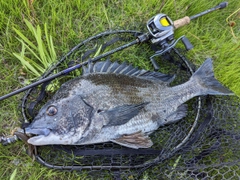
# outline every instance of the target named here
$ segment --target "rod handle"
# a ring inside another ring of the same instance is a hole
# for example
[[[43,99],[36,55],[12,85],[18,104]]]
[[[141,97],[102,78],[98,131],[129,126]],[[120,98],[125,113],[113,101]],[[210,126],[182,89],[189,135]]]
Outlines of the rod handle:
[[[174,21],[173,24],[175,29],[177,29],[190,23],[191,20],[190,20],[189,16],[186,16],[182,18]]]

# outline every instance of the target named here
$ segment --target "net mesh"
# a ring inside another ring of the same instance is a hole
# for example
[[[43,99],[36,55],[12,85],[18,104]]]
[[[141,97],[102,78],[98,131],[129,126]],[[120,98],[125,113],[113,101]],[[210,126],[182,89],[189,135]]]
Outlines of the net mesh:
[[[84,175],[98,178],[123,179],[232,179],[240,179],[240,148],[239,144],[240,136],[240,128],[238,124],[240,117],[240,99],[234,96],[202,96],[191,99],[188,103],[188,115],[179,122],[160,128],[152,134],[150,136],[154,144],[151,148],[137,150],[121,146],[110,142],[99,144],[76,146],[72,146],[56,145],[35,147],[36,151],[35,155],[38,162],[50,168],[65,170],[77,170]],[[140,33],[133,31],[118,31],[114,32],[107,32],[90,38],[84,41],[75,47],[57,63],[51,66],[41,78],[46,77],[81,62],[122,45],[136,38]],[[62,83],[76,76],[81,75],[81,68],[67,75],[29,90],[23,98],[21,105],[22,123],[26,123],[31,122],[41,106],[50,98]],[[158,59],[161,73],[175,74],[176,78],[171,85],[176,85],[184,82],[188,80],[195,68],[193,65],[186,60],[185,52],[174,49]],[[142,68],[152,68],[148,58],[154,53],[148,44],[142,44],[144,45],[131,47],[123,51],[115,53],[108,57],[112,60],[128,60],[129,63]]]

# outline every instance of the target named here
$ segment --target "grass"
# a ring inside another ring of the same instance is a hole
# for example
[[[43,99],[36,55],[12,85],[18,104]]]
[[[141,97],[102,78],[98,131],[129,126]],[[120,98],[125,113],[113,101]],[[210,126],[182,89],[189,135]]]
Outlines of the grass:
[[[145,25],[148,19],[160,12],[167,13],[172,20],[177,19],[187,15],[192,15],[219,4],[217,0],[210,1],[188,0],[177,1],[173,0],[162,1],[152,0],[147,1],[142,0],[136,1],[116,1],[118,0],[98,1],[91,0],[85,1],[77,0],[73,1],[65,0],[43,0],[39,1],[29,0],[2,0],[0,3],[0,87],[1,96],[21,87],[18,77],[23,76],[22,71],[26,73],[16,56],[22,53],[23,41],[18,39],[23,39],[23,34],[36,48],[40,48],[39,44],[41,40],[34,38],[33,33],[27,25],[42,28],[42,40],[48,45],[51,40],[46,38],[51,36],[57,58],[58,59],[81,41],[91,36],[106,30],[123,29],[146,30]],[[232,0],[227,8],[207,15],[197,19],[187,26],[175,31],[175,38],[185,34],[190,40],[195,48],[189,52],[190,60],[199,65],[203,62],[206,57],[212,57],[214,60],[214,67],[217,78],[240,97],[240,83],[239,79],[240,75],[240,30],[240,13],[238,12],[229,17],[240,5],[239,0]],[[24,143],[20,142],[6,147],[0,146],[0,160],[1,164],[0,173],[0,179],[77,179],[83,179],[85,176],[75,172],[70,173],[66,172],[51,170],[33,162],[25,153],[25,148]],[[20,125],[18,118],[18,110],[17,110],[20,94],[0,102],[0,133],[9,133],[13,128]],[[37,59],[26,46],[27,42],[25,40],[25,49],[24,53],[32,60]],[[23,78],[30,79],[35,77],[32,73],[27,73]],[[234,26],[230,27],[226,21],[226,19],[231,22]],[[43,30],[45,25],[48,30]],[[135,61],[133,58],[128,61]],[[41,54],[36,55],[41,58]],[[14,163],[17,159],[18,163]]]
[[[46,40],[45,44],[42,38],[43,38],[42,31],[39,25],[35,28],[32,23],[25,19],[24,20],[24,21],[26,25],[31,32],[35,39],[34,40],[36,41],[37,45],[33,45],[35,44],[30,40],[20,31],[16,29],[14,29],[17,34],[20,38],[16,38],[21,42],[22,46],[22,49],[20,53],[13,53],[13,54],[16,58],[20,60],[23,66],[26,70],[29,74],[29,72],[33,75],[37,77],[41,76],[46,70],[50,66],[55,62],[56,62],[56,55],[51,35],[48,35],[47,24],[44,24],[44,36]],[[32,59],[28,58],[28,53],[25,51],[28,50],[29,52],[33,57]]]

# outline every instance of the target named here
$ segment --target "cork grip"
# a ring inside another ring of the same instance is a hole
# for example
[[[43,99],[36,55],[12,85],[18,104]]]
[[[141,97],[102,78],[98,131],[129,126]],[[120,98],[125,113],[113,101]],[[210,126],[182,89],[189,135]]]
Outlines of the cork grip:
[[[190,22],[190,18],[187,16],[186,16],[182,18],[174,21],[173,23],[175,28],[176,29],[185,25],[189,24]]]

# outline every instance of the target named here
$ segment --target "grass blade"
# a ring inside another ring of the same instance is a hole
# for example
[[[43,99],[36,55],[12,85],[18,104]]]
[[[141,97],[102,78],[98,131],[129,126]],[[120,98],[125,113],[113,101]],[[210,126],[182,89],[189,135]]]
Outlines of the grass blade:
[[[37,26],[36,37],[37,42],[38,46],[38,51],[42,61],[42,65],[43,64],[45,68],[48,67],[48,63],[46,61],[46,56],[45,52],[44,48],[45,49],[41,36],[42,36],[41,34],[41,30],[39,26]]]
[[[13,28],[14,30],[22,40],[26,42],[30,47],[36,50],[37,50],[37,47],[25,36],[18,30],[15,28]]]
[[[25,56],[25,46],[27,50],[28,49],[32,55],[34,55],[39,61],[40,62],[41,62],[41,58],[30,48],[32,47],[30,47],[21,40],[22,39],[17,38],[22,44],[22,50],[21,55],[22,57]],[[23,50],[24,47],[24,52]]]
[[[102,47],[102,44],[101,44],[98,49],[94,56],[92,57],[95,57],[99,55],[101,51]]]
[[[20,55],[22,54],[14,53],[13,54],[14,56],[20,60],[23,66],[33,72],[35,75],[40,76],[41,74],[28,62],[24,59],[25,58]]]
[[[17,169],[15,169],[11,175],[10,178],[10,180],[15,180],[17,172]]]
[[[53,36],[49,35],[48,36],[47,25],[45,22],[44,27],[45,35],[47,43],[48,50],[50,55],[50,61],[53,62],[56,60],[56,54],[53,43],[52,37]]]
[[[24,21],[26,24],[28,28],[34,36],[35,37],[36,37],[36,33],[37,35],[35,28],[31,23],[29,23],[31,22],[26,19],[24,19]]]
[[[30,63],[33,67],[34,68],[37,70],[39,71],[37,72],[44,73],[45,72],[45,68],[40,65],[33,60],[25,56],[24,59]]]

